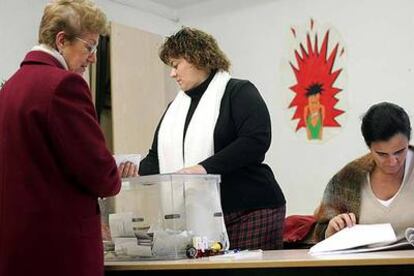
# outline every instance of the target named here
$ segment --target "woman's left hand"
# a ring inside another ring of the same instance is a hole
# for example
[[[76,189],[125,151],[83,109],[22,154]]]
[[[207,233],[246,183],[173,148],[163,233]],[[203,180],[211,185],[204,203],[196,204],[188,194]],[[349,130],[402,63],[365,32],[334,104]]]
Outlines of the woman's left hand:
[[[178,171],[177,173],[184,174],[207,174],[207,172],[203,166],[199,165],[195,165],[195,166],[184,168]]]

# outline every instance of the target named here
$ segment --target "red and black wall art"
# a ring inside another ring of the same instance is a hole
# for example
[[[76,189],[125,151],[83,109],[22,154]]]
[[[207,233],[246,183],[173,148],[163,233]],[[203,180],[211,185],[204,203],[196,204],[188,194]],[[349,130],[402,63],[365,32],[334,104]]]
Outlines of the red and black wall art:
[[[293,74],[292,82],[289,86],[290,93],[293,93],[291,99],[289,99],[289,109],[293,109],[293,115],[290,119],[296,123],[295,131],[304,130],[300,132],[305,136],[308,141],[321,141],[326,139],[326,135],[330,136],[329,129],[341,128],[341,123],[338,119],[345,113],[344,104],[340,102],[343,97],[344,89],[344,65],[345,49],[338,33],[335,29],[331,27],[318,28],[312,18],[309,25],[303,29],[296,27],[291,27],[290,31],[293,41],[291,49],[292,53],[288,61],[290,66],[290,74]],[[300,31],[303,35],[298,35]]]

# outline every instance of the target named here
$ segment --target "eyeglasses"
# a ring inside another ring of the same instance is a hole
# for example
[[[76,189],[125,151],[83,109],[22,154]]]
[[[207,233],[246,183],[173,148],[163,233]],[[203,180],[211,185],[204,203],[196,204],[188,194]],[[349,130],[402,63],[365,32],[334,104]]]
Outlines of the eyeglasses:
[[[86,47],[87,51],[88,49],[89,54],[95,54],[97,50],[98,44],[98,43],[94,45],[93,45],[86,41],[78,37],[74,37],[78,40],[84,43]]]

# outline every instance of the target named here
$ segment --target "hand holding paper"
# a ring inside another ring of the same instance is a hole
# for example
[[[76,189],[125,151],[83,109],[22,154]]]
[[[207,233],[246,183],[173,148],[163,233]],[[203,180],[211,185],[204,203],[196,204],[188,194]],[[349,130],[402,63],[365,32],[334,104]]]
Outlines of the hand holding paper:
[[[119,170],[120,175],[124,178],[127,177],[131,177],[138,176],[138,171],[140,160],[140,155],[138,154],[121,154],[119,155],[114,155],[115,160]]]
[[[332,218],[329,222],[325,235],[326,238],[332,235],[346,227],[351,227],[355,225],[356,223],[356,217],[354,213],[342,213]]]

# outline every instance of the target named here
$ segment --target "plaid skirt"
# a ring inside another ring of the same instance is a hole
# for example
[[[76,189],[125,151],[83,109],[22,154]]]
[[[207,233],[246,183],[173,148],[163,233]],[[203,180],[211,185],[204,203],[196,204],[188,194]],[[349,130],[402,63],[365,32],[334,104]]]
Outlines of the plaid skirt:
[[[283,249],[283,232],[286,207],[284,205],[278,208],[266,209],[259,209],[235,212],[225,214],[224,217],[228,235],[230,240],[230,249],[247,249],[251,250],[258,249],[266,250]]]

